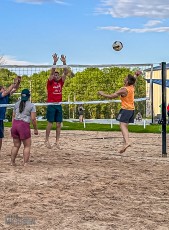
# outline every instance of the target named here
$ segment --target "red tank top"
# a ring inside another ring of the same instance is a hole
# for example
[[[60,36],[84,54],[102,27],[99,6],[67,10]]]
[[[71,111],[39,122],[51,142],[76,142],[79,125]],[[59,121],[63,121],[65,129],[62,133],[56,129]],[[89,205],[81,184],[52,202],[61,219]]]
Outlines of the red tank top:
[[[48,78],[47,85],[47,102],[62,102],[62,88],[64,84],[64,83],[61,78],[57,83],[55,80],[51,79],[53,80],[49,80]]]

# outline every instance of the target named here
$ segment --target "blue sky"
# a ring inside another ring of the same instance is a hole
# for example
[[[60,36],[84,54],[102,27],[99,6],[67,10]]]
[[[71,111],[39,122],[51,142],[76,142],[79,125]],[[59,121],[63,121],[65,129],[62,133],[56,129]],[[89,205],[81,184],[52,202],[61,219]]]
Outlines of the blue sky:
[[[0,56],[5,60],[5,64],[52,64],[52,55],[55,51],[58,55],[65,54],[67,57],[67,64],[124,64],[147,63],[159,63],[163,61],[169,62],[169,0],[163,0],[161,4],[159,0],[77,0],[0,0],[0,18],[1,24],[0,35]],[[121,41],[124,46],[122,50],[117,52],[112,49],[112,43],[117,40]]]

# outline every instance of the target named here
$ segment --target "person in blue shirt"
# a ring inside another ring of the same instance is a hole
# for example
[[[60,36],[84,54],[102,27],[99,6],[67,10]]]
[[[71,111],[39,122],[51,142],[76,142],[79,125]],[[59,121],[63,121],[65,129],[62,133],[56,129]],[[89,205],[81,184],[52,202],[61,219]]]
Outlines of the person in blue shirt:
[[[4,86],[0,86],[0,105],[4,104],[8,104],[9,102],[9,98],[19,87],[21,81],[21,77],[19,76],[17,76],[14,80],[14,81],[6,90]],[[4,136],[4,124],[3,122],[5,118],[6,111],[6,107],[0,107],[0,150],[1,152],[2,144],[2,140]]]

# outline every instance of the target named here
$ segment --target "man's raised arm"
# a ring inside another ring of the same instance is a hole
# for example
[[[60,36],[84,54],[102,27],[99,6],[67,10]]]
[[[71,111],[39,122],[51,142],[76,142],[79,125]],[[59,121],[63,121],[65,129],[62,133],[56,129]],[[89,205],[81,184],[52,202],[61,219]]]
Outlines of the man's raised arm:
[[[11,95],[18,90],[18,89],[20,85],[21,80],[21,76],[17,76],[17,79],[16,77],[17,80],[16,79],[15,85],[13,89],[11,90],[10,95]]]
[[[59,58],[55,52],[52,56],[53,58],[53,65],[57,65],[56,64]],[[55,72],[55,68],[53,67],[52,66],[50,77],[49,75],[49,80],[52,80],[53,78],[53,76]]]
[[[62,81],[64,82],[68,73],[68,69],[66,68],[63,69]],[[62,53],[60,60],[62,61],[63,65],[66,65],[66,55],[65,57]]]
[[[19,87],[21,79],[21,77],[19,76],[15,78],[13,83],[6,89],[8,90],[5,90],[2,94],[3,97],[7,96],[8,94],[12,95]]]

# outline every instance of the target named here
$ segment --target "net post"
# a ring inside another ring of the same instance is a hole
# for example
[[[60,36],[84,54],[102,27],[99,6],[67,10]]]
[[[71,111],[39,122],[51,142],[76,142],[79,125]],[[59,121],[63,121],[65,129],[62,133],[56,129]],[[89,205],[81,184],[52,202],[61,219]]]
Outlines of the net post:
[[[143,120],[144,130],[146,127],[146,120],[145,119]]]
[[[84,130],[86,128],[86,124],[85,119],[83,120]]]
[[[111,119],[111,130],[113,127],[113,119]]]
[[[149,88],[150,92],[150,96],[151,110],[151,118],[152,120],[151,122],[153,125],[154,121],[154,111],[153,96],[153,92],[154,94],[153,89],[153,78],[152,80],[153,74],[153,64],[151,64],[150,80],[150,90]]]
[[[167,157],[166,146],[166,62],[162,62],[161,64],[162,70],[161,72],[162,76],[162,157]]]

